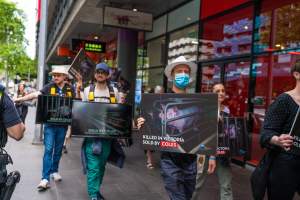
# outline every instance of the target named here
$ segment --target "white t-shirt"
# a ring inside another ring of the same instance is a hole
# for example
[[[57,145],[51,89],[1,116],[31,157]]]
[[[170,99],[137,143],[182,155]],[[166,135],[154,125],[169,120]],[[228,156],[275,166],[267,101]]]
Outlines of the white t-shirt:
[[[109,103],[110,103],[110,96],[109,89],[107,86],[106,89],[102,90],[98,89],[95,85],[94,96],[94,102]],[[90,86],[89,86],[84,89],[83,97],[83,101],[88,101],[88,98],[90,90]],[[114,86],[113,88],[115,95],[117,103],[119,99],[118,95],[118,92],[116,88]]]

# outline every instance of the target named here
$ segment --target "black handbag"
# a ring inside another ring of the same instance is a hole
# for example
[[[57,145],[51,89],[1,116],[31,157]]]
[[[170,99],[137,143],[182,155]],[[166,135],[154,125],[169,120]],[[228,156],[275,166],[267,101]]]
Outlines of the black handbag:
[[[272,151],[267,151],[264,155],[262,159],[260,161],[258,165],[253,172],[251,176],[251,185],[252,193],[254,200],[263,200],[265,195],[266,189],[267,191],[267,186],[270,169],[274,159],[277,154],[276,152]]]

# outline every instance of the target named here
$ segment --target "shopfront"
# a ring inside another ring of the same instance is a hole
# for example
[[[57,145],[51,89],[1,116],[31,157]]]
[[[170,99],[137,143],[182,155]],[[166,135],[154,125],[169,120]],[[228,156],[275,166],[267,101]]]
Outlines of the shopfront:
[[[189,90],[193,92],[210,92],[214,83],[221,82],[225,84],[227,92],[227,104],[233,116],[243,116],[248,118],[251,143],[251,150],[249,155],[242,159],[245,163],[256,165],[263,154],[263,150],[259,147],[259,134],[266,110],[278,95],[294,87],[295,83],[290,75],[290,68],[300,56],[300,27],[299,23],[300,15],[300,0],[287,0],[283,1],[277,0],[250,1],[246,0],[227,0],[222,3],[218,0],[206,0],[198,1],[194,0],[154,21],[154,31],[146,35],[145,49],[146,53],[146,62],[138,73],[142,74],[144,87],[152,87],[163,84],[166,88],[168,84],[163,75],[164,67],[175,58],[183,54],[187,59],[198,63],[198,72],[195,76],[196,80]]]

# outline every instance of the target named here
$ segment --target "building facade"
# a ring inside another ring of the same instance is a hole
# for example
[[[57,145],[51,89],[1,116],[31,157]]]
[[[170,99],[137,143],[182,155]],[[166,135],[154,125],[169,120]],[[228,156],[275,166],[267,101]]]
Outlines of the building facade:
[[[250,141],[250,154],[242,158],[234,158],[244,164],[256,165],[264,153],[259,144],[260,128],[263,122],[266,110],[278,95],[293,88],[295,84],[290,74],[290,68],[300,56],[300,26],[298,22],[300,15],[300,0],[263,0],[259,1],[239,0],[192,0],[154,19],[153,31],[145,34],[145,44],[139,47],[137,77],[143,83],[143,87],[147,89],[160,85],[167,87],[169,84],[163,74],[165,66],[178,56],[183,55],[189,60],[198,63],[198,73],[193,75],[196,80],[189,89],[193,92],[211,92],[213,84],[221,82],[225,84],[227,92],[227,104],[233,116],[247,117]]]

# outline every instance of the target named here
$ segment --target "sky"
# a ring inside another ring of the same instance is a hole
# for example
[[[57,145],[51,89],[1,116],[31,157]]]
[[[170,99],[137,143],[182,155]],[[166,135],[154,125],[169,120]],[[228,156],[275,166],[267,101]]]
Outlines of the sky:
[[[9,0],[12,2],[16,3],[18,8],[22,10],[23,10],[24,13],[26,17],[25,24],[24,24],[26,29],[25,30],[25,37],[29,43],[27,47],[26,46],[26,51],[29,57],[34,58],[35,56],[36,28],[36,26],[37,0]]]

